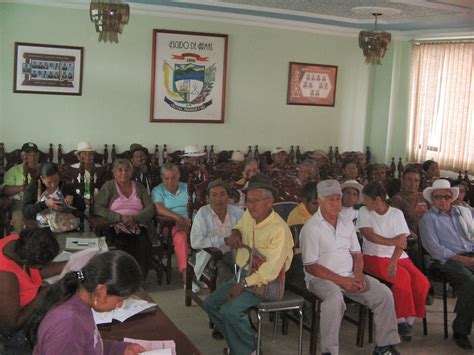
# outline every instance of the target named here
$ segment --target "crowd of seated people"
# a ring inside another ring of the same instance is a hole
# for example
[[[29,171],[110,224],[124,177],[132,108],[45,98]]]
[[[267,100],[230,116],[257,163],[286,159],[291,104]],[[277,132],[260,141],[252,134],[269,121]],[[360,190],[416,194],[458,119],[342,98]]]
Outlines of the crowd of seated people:
[[[199,279],[211,259],[205,248],[219,248],[224,256],[218,265],[218,286],[204,302],[204,307],[214,325],[213,337],[225,339],[231,354],[251,354],[256,348],[254,333],[245,315],[248,309],[265,298],[255,291],[275,281],[290,267],[293,254],[293,240],[288,225],[305,224],[299,236],[307,288],[321,299],[321,353],[337,354],[339,350],[339,328],[345,308],[344,295],[371,308],[377,328],[375,354],[396,354],[400,335],[406,342],[411,340],[411,327],[416,318],[425,318],[425,305],[430,283],[421,272],[418,248],[406,241],[421,242],[438,267],[462,286],[457,288],[456,319],[453,323],[454,339],[458,346],[468,350],[473,308],[473,268],[474,262],[472,209],[463,198],[469,185],[462,183],[452,186],[447,180],[439,179],[439,166],[430,160],[423,165],[423,172],[409,165],[401,174],[401,190],[389,199],[386,188],[388,169],[383,163],[372,166],[373,175],[367,175],[367,161],[354,154],[335,163],[324,153],[307,154],[297,164],[293,155],[278,147],[271,152],[272,164],[251,156],[236,155],[241,179],[226,181],[214,178],[215,165],[206,166],[206,153],[199,151],[196,146],[187,146],[179,157],[180,163],[164,163],[160,170],[160,179],[155,179],[150,171],[148,150],[139,144],[131,144],[127,159],[116,158],[112,166],[113,179],[95,184],[94,148],[82,141],[77,148],[78,165],[72,168],[84,169],[82,181],[98,188],[93,200],[93,213],[106,219],[110,226],[106,233],[108,240],[117,248],[131,255],[139,267],[138,274],[145,279],[151,262],[151,241],[157,228],[151,223],[154,217],[166,217],[173,222],[161,232],[172,240],[178,268],[185,282],[188,258],[193,257],[195,279],[192,288],[196,293],[204,286]],[[32,220],[39,231],[49,231],[43,212],[49,210],[58,211],[69,206],[81,214],[85,209],[84,201],[69,181],[61,181],[61,170],[50,162],[38,167],[38,147],[31,142],[23,145],[24,162],[7,171],[2,191],[19,203],[12,209],[22,214],[15,227],[21,230],[25,220]],[[0,276],[6,277],[16,291],[7,295],[0,291],[7,304],[16,304],[12,309],[2,310],[10,321],[2,332],[4,344],[22,329],[28,314],[28,305],[35,300],[40,288],[26,301],[7,299],[21,292],[20,282],[25,279],[24,268],[47,270],[46,266],[55,255],[26,264],[17,257],[21,251],[9,251],[11,247],[0,249],[0,262]],[[47,311],[55,304],[59,307],[85,307],[100,310],[94,302],[102,281],[87,278],[88,270],[85,275],[70,275],[78,285],[67,298],[47,305],[30,332],[38,349],[55,349],[65,344],[43,344],[49,331],[56,331],[52,325],[57,314]],[[235,276],[233,265],[244,266],[246,257],[241,248],[243,244],[250,245],[264,260],[255,270],[243,269]],[[298,204],[285,222],[271,207],[282,196],[296,195]],[[200,209],[189,208],[195,190],[188,193],[189,184],[199,184],[206,183],[206,201]],[[104,292],[104,301],[112,308],[120,303],[106,300],[111,296],[128,297],[134,286],[121,286]],[[138,351],[135,345],[119,344],[117,348]],[[86,334],[91,334],[87,319],[83,319]],[[13,272],[9,265],[12,261],[18,265]],[[191,257],[189,246],[197,251]],[[91,344],[78,345],[89,349]],[[26,278],[33,278],[27,271]]]

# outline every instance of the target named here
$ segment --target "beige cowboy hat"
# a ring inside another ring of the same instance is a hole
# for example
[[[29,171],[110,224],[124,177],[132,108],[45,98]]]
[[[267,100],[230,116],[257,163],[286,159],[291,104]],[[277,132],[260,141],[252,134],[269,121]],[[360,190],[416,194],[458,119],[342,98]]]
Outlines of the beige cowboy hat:
[[[187,145],[189,146],[185,146],[183,155],[180,156],[184,157],[200,157],[205,155],[206,153],[199,151],[197,145]]]
[[[231,161],[241,162],[245,160],[245,156],[244,155],[240,150],[235,150],[237,151],[233,151],[231,158]]]
[[[273,156],[273,154],[277,154],[281,152],[285,152],[286,154],[286,150],[285,149],[280,147],[277,147],[273,149],[271,153]]]
[[[78,143],[77,149],[75,152],[76,155],[80,153],[81,152],[95,152],[95,148],[94,150],[91,145],[87,142],[85,141],[81,141],[83,142]]]
[[[446,189],[451,190],[452,196],[452,201],[456,200],[459,195],[459,188],[457,187],[451,187],[450,183],[448,180],[444,179],[439,179],[434,181],[431,187],[428,187],[423,190],[423,196],[425,200],[432,204],[432,193],[437,190],[441,190]]]

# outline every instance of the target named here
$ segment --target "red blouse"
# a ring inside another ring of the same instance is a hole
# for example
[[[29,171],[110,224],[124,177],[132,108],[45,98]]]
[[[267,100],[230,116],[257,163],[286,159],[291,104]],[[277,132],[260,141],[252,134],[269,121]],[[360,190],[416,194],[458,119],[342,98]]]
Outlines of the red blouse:
[[[35,299],[42,282],[39,269],[29,268],[30,275],[26,272],[16,263],[12,260],[4,256],[3,251],[5,245],[14,240],[19,239],[19,235],[15,234],[6,237],[0,240],[0,271],[4,271],[12,273],[17,277],[19,285],[20,308],[22,308],[27,305]]]

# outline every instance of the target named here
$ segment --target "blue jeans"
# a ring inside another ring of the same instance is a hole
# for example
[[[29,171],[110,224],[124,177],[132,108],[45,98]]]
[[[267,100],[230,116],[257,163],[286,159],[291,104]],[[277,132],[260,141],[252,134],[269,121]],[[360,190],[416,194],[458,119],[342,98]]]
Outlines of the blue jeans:
[[[262,298],[246,290],[243,291],[237,296],[231,300],[227,299],[228,292],[237,284],[235,277],[222,284],[205,299],[203,306],[211,320],[224,337],[231,351],[231,355],[250,355],[256,348],[255,333],[251,326],[248,316],[248,312],[251,307],[263,301]]]

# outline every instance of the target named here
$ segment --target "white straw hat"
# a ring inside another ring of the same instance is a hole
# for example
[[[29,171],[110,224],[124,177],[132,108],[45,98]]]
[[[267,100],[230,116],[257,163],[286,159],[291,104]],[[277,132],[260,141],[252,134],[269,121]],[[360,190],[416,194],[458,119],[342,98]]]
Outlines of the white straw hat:
[[[434,181],[431,187],[428,187],[423,190],[423,196],[425,200],[432,204],[432,192],[439,190],[447,189],[451,190],[452,196],[452,201],[456,200],[459,195],[459,188],[457,187],[451,187],[451,186],[449,181],[445,179],[439,179]]]

